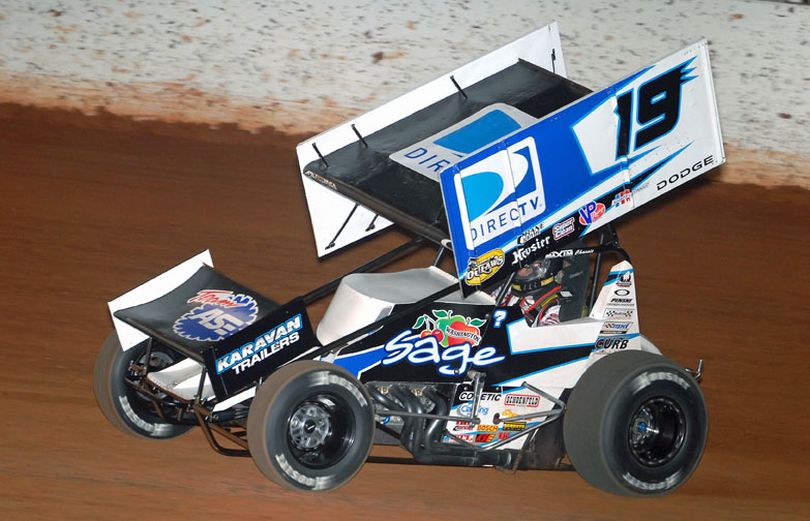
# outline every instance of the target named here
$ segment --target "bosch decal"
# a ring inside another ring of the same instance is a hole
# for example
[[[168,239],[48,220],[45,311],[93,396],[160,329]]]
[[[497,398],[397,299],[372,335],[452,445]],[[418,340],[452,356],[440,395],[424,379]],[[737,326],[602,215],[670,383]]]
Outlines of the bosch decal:
[[[232,369],[238,374],[286,347],[297,342],[300,337],[298,332],[302,327],[302,316],[299,314],[272,328],[256,338],[253,342],[249,342],[217,359],[216,364],[217,375]]]
[[[174,322],[172,328],[175,334],[186,339],[203,342],[214,342],[226,338],[252,324],[256,319],[259,310],[258,305],[253,297],[245,294],[235,294],[231,291],[212,289],[201,290],[186,302],[191,304],[196,303],[202,304],[184,314]]]

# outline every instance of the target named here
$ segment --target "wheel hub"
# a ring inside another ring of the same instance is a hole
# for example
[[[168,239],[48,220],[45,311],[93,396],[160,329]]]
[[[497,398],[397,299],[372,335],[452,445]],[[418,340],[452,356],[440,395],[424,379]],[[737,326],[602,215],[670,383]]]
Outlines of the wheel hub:
[[[658,466],[666,464],[674,458],[682,446],[685,438],[685,414],[679,405],[671,399],[663,397],[657,397],[648,400],[641,404],[631,419],[628,434],[628,440],[632,454],[641,463],[646,466]]]
[[[331,433],[332,427],[330,413],[321,404],[311,403],[304,403],[297,408],[293,413],[290,419],[289,426],[289,434],[294,446],[300,450],[307,451],[315,450],[324,445]]]

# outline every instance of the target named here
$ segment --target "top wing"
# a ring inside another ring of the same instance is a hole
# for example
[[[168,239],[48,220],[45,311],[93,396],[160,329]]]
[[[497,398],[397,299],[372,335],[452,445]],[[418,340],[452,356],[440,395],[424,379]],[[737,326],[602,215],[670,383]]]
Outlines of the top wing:
[[[318,253],[323,256],[355,242],[395,222],[435,241],[449,238],[438,180],[439,172],[475,150],[533,123],[539,118],[586,94],[586,89],[566,80],[558,29],[555,23],[538,30],[424,85],[366,114],[299,144],[297,152]]]
[[[701,41],[600,91],[583,98],[549,116],[465,158],[439,174],[458,274],[465,294],[507,277],[515,268],[547,254],[717,166],[725,161],[706,42]]]

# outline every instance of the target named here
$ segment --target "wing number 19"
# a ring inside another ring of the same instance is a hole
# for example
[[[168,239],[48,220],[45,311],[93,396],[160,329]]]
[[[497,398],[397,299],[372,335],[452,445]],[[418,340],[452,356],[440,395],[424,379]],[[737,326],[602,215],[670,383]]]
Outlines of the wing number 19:
[[[616,158],[628,156],[632,144],[633,150],[637,150],[668,133],[674,128],[678,121],[680,109],[682,78],[686,64],[683,64],[641,85],[636,91],[632,90],[618,97],[616,112],[619,118]],[[637,92],[635,107],[632,99]],[[633,115],[635,109],[635,130]]]

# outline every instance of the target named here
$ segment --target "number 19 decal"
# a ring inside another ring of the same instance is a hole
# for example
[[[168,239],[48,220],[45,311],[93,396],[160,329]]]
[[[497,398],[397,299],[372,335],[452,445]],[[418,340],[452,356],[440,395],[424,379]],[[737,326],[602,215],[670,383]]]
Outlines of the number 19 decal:
[[[632,145],[633,150],[637,150],[667,134],[676,126],[679,117],[682,85],[697,77],[691,74],[695,67],[688,68],[693,58],[643,84],[636,90],[631,90],[617,97],[617,105],[616,112],[619,118],[616,159],[628,156]],[[635,126],[633,116],[635,111]]]

